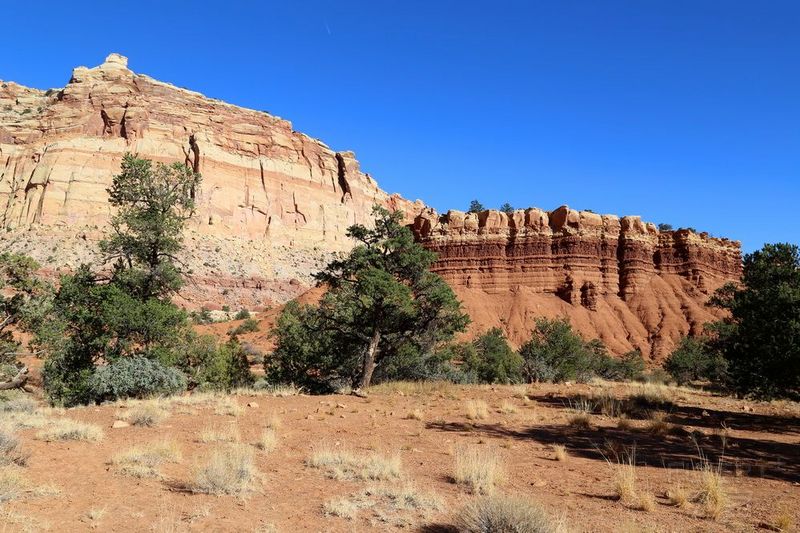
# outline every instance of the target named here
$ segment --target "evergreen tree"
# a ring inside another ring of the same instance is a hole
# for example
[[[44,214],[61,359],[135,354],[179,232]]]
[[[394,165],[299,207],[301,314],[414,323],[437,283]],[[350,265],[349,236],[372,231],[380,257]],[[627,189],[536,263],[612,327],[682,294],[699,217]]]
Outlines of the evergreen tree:
[[[714,338],[711,348],[719,351],[726,358],[732,387],[738,392],[764,398],[781,397],[800,397],[800,249],[795,245],[781,243],[765,245],[761,250],[744,256],[742,285],[729,284],[717,291],[711,303],[730,312],[729,317],[714,324],[709,328]]]
[[[409,229],[401,225],[402,215],[377,206],[373,209],[374,227],[370,228],[356,223],[348,229],[348,235],[358,243],[349,254],[330,263],[315,278],[329,288],[318,307],[291,305],[286,307],[274,331],[278,346],[267,364],[268,373],[276,379],[295,383],[316,390],[324,390],[345,382],[358,390],[369,386],[376,368],[384,361],[408,356],[422,357],[466,327],[468,319],[461,311],[460,304],[450,288],[441,278],[427,270],[436,258],[434,254],[415,242]]]
[[[469,207],[468,212],[469,213],[478,213],[484,210],[484,206],[477,200],[472,200]]]

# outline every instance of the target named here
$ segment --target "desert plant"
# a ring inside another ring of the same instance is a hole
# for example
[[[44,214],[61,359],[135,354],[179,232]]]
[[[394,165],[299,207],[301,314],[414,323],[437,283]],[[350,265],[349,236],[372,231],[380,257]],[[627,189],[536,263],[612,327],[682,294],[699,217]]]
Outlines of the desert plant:
[[[562,445],[553,445],[552,447],[556,460],[564,462],[567,458],[568,454],[566,446]]]
[[[169,412],[161,405],[156,403],[146,402],[134,406],[123,415],[123,419],[136,426],[148,427],[152,427],[157,425],[169,416]]]
[[[783,397],[800,398],[800,301],[800,246],[783,243],[765,245],[762,249],[744,256],[742,284],[728,284],[717,291],[710,303],[727,311],[727,317],[707,328],[711,331],[713,349],[722,355],[728,364],[729,384],[739,393],[765,398]]]
[[[249,490],[256,475],[252,448],[238,444],[233,444],[220,447],[214,450],[206,463],[195,467],[194,480],[190,487],[194,492],[198,492],[219,495],[236,495],[241,494]]]
[[[569,380],[584,380],[589,378],[594,371],[594,349],[599,350],[601,345],[598,341],[591,344],[591,348],[575,333],[566,319],[559,319],[551,320],[539,317],[535,321],[535,327],[530,340],[521,347],[519,352],[523,360],[522,373],[528,383],[543,381],[559,382]]]
[[[396,455],[386,456],[378,454],[360,455],[344,450],[335,450],[324,448],[313,454],[307,463],[310,467],[326,470],[328,476],[334,479],[347,479],[380,481],[381,480],[392,480],[400,478],[402,474],[402,470],[400,457]]]
[[[562,527],[560,523],[549,516],[539,505],[519,496],[495,495],[485,496],[471,502],[462,508],[458,514],[456,526],[460,532],[467,533],[556,533],[562,531]]]
[[[481,448],[473,446],[457,446],[454,451],[454,473],[453,478],[456,483],[466,486],[469,491],[476,494],[491,494],[502,479],[503,473],[500,457],[495,450]]]
[[[464,357],[463,362],[465,371],[474,373],[482,383],[518,383],[522,377],[520,373],[523,361],[519,354],[513,351],[508,342],[501,328],[492,328],[475,339],[472,344],[473,349],[464,351]]]
[[[223,442],[240,442],[240,435],[238,427],[234,425],[227,425],[223,427],[216,427],[208,426],[202,429],[199,435],[199,441],[204,443]]]
[[[12,430],[10,426],[2,425],[0,428],[0,468],[10,465],[24,466],[27,461],[28,455],[23,452],[18,436]]]
[[[119,473],[138,478],[161,477],[158,467],[164,463],[180,461],[181,457],[180,449],[175,441],[162,440],[146,444],[134,446],[126,451],[116,455],[112,458],[111,463]]]
[[[358,243],[348,255],[330,262],[315,278],[330,287],[318,306],[286,305],[273,333],[277,340],[276,347],[266,366],[267,376],[278,382],[295,383],[315,392],[332,391],[346,384],[357,390],[369,387],[376,367],[389,365],[398,358],[421,357],[465,328],[469,320],[449,286],[428,268],[436,256],[415,241],[411,231],[401,224],[403,214],[374,206],[374,228],[358,224],[348,228],[347,234]]]
[[[256,447],[261,450],[267,452],[273,451],[277,445],[278,440],[277,437],[277,433],[275,429],[269,428],[265,428],[262,432],[256,444]]]
[[[36,437],[41,440],[50,441],[99,441],[103,439],[104,435],[103,431],[97,426],[68,419],[64,418],[53,420],[49,425],[37,433]]]
[[[728,496],[721,470],[721,462],[716,467],[712,465],[705,459],[700,468],[700,474],[699,489],[697,494],[695,500],[702,505],[706,516],[715,520],[719,519],[726,508],[728,504]]]
[[[465,405],[466,405],[466,415],[469,420],[482,420],[488,418],[488,406],[485,401],[481,400],[468,400]]]
[[[106,366],[98,367],[88,382],[93,397],[96,401],[111,400],[126,398],[142,398],[161,395],[171,395],[186,389],[186,378],[181,372],[173,368],[166,367],[157,361],[143,357],[130,357],[119,359]]]
[[[696,380],[707,380],[719,383],[724,381],[727,371],[727,363],[722,355],[711,347],[707,339],[700,337],[683,337],[676,348],[672,351],[664,363],[664,368],[678,384],[684,384]]]
[[[250,318],[246,318],[242,323],[232,330],[229,334],[232,338],[243,334],[250,333],[258,331],[259,327],[258,322],[254,319]]]

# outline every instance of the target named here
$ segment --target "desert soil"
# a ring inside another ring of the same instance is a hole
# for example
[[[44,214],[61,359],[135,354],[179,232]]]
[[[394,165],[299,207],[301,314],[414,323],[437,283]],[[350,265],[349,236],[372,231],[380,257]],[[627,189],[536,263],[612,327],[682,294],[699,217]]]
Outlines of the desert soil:
[[[670,428],[658,435],[652,433],[650,420],[632,418],[629,428],[610,415],[591,414],[588,428],[571,423],[582,396],[626,398],[637,393],[642,385],[598,383],[589,385],[457,386],[446,384],[399,384],[374,388],[368,397],[246,394],[230,396],[242,410],[233,413],[222,395],[159,402],[170,415],[154,427],[111,427],[136,405],[134,401],[64,410],[41,410],[41,414],[13,415],[48,420],[67,418],[98,425],[105,434],[100,442],[40,440],[40,428],[16,429],[28,456],[27,465],[18,469],[29,489],[1,505],[5,531],[383,531],[395,529],[447,531],[462,505],[477,497],[453,480],[454,449],[467,445],[499,456],[505,473],[495,492],[527,496],[565,524],[569,531],[752,531],[771,527],[782,515],[800,522],[800,410],[795,403],[754,403],[676,388],[658,390],[673,403],[663,407]],[[258,478],[248,492],[235,497],[192,493],[193,469],[221,444],[200,442],[203,430],[237,428],[242,444],[254,444],[268,425],[277,425],[277,443],[273,451],[254,450]],[[400,456],[401,479],[375,482],[331,478],[325,469],[308,466],[308,460],[320,450],[347,450],[356,454]],[[139,478],[123,475],[109,463],[113,456],[132,447],[167,438],[176,441],[183,454],[179,462],[160,467],[160,477]],[[728,502],[718,519],[708,518],[701,502],[691,502],[683,509],[670,504],[666,494],[682,486],[690,494],[700,489],[702,455],[709,464],[721,467]],[[644,511],[615,499],[614,480],[618,460],[635,448],[637,491],[654,496],[654,508]],[[409,487],[440,502],[438,509],[405,509],[375,497],[364,499],[363,492],[376,486]],[[353,502],[360,494],[362,504],[351,519],[326,514],[325,503],[344,498]],[[487,404],[485,418],[469,418],[469,401]],[[556,460],[552,445],[566,446],[566,460]]]

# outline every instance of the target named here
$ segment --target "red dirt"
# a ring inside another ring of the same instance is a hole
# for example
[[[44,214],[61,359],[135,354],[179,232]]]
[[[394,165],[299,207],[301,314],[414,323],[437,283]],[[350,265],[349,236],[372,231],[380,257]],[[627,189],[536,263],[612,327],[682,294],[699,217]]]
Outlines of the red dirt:
[[[361,452],[399,453],[405,475],[420,490],[436,493],[446,505],[416,525],[450,524],[459,507],[473,497],[451,481],[454,445],[464,443],[499,452],[507,475],[499,491],[528,496],[554,515],[563,517],[570,531],[751,531],[773,522],[783,507],[800,522],[800,408],[795,404],[752,403],[677,389],[668,420],[684,428],[667,436],[653,436],[645,430],[646,421],[633,420],[633,429],[618,430],[615,419],[593,414],[591,427],[585,430],[568,424],[570,403],[576,395],[609,391],[620,397],[635,390],[636,385],[503,387],[442,385],[425,392],[374,391],[367,399],[345,396],[235,397],[245,411],[237,417],[214,414],[214,408],[171,405],[171,415],[157,427],[110,429],[112,422],[127,409],[119,404],[72,409],[55,415],[98,424],[107,433],[101,443],[37,441],[35,428],[18,431],[31,458],[21,472],[34,485],[52,484],[62,492],[59,496],[26,496],[4,504],[5,530],[17,531],[28,525],[34,529],[72,531],[95,529],[105,531],[254,531],[272,524],[280,531],[384,531],[393,527],[377,519],[370,508],[361,510],[355,520],[324,516],[323,503],[364,489],[368,483],[334,480],[304,463],[316,449],[326,445]],[[214,445],[197,442],[199,433],[208,425],[238,425],[244,443],[253,443],[272,414],[280,418],[279,442],[274,452],[255,454],[261,478],[255,490],[243,498],[194,494],[180,488],[191,479],[191,465],[207,457]],[[722,465],[730,503],[718,522],[703,517],[699,503],[682,510],[669,505],[664,493],[681,482],[690,489],[697,486],[698,448],[714,463],[723,448],[721,435],[725,441]],[[177,440],[184,454],[181,463],[163,468],[164,480],[137,479],[116,474],[108,464],[112,456],[132,446],[166,437]],[[653,494],[657,503],[652,511],[632,510],[613,499],[613,469],[609,450],[635,446],[639,487]],[[465,400],[480,399],[490,406],[487,419],[471,421],[466,418]],[[565,444],[570,455],[565,462],[554,461],[551,444]],[[393,516],[417,521],[414,512],[398,511]],[[502,402],[512,403],[517,412],[501,413]],[[406,418],[413,410],[419,410],[424,420]]]

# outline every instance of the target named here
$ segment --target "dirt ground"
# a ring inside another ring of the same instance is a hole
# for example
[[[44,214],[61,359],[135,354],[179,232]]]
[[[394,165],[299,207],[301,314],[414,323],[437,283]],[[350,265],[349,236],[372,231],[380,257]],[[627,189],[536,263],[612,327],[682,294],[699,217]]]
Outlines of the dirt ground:
[[[467,446],[498,458],[504,474],[494,489],[496,494],[521,495],[542,506],[569,531],[758,531],[800,523],[800,405],[786,402],[754,403],[683,389],[624,384],[505,386],[457,386],[439,383],[399,384],[374,387],[366,399],[347,395],[315,396],[244,393],[229,397],[208,395],[164,400],[155,405],[166,417],[154,426],[111,427],[139,404],[128,402],[62,410],[42,408],[33,412],[0,412],[0,423],[17,433],[27,457],[26,465],[0,467],[20,474],[24,488],[0,506],[1,531],[382,531],[400,529],[415,531],[449,531],[463,505],[478,497],[466,486],[454,482],[454,452]],[[194,492],[195,468],[223,443],[202,442],[209,429],[225,432],[237,428],[240,442],[253,450],[258,477],[243,494],[216,496]],[[318,452],[343,450],[365,456],[399,456],[399,475],[381,482],[350,479],[309,463]],[[109,462],[130,447],[165,439],[175,440],[182,456],[177,462],[160,465],[156,477],[131,477]],[[41,432],[63,417],[93,424],[104,431],[100,441],[45,441]],[[721,514],[715,519],[707,517],[706,506],[691,495],[700,491],[703,464],[720,469],[725,497]],[[637,493],[652,496],[649,507],[617,500],[614,483],[622,461],[633,455]],[[399,505],[382,496],[381,487],[409,489],[439,505]],[[278,440],[271,452],[254,448],[265,427],[272,427]],[[678,507],[667,496],[682,487],[689,496],[686,506]],[[351,504],[352,517],[335,516],[335,501]],[[566,446],[565,460],[556,459],[555,445]],[[640,393],[652,400],[631,399]],[[621,424],[618,410],[628,413]]]

